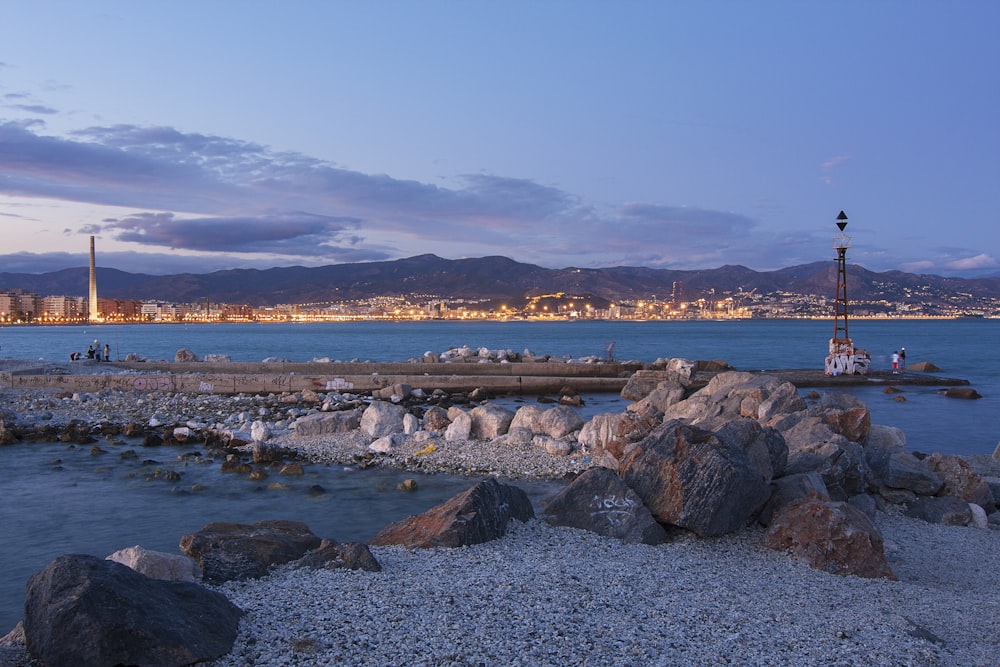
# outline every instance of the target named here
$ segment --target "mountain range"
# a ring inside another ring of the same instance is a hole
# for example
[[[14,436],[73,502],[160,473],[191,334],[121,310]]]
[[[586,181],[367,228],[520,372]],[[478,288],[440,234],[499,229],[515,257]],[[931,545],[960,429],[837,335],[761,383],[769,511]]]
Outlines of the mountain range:
[[[657,298],[669,301],[678,285],[685,301],[750,293],[766,294],[781,292],[834,298],[836,287],[836,262],[826,261],[763,272],[732,264],[709,270],[676,270],[629,267],[549,269],[499,256],[451,260],[428,254],[392,261],[330,265],[319,267],[287,267],[263,269],[234,269],[202,274],[187,273],[162,276],[125,272],[109,268],[97,268],[98,291],[101,297],[190,303],[207,301],[258,306],[351,301],[382,296],[438,297],[503,302],[515,305],[531,297],[560,292],[593,298],[597,307],[600,302]],[[892,271],[876,273],[857,265],[847,266],[847,286],[850,299],[929,303],[954,301],[956,295],[973,299],[1000,298],[1000,278],[965,279]],[[86,296],[89,283],[89,268],[81,267],[40,274],[0,273],[0,290],[21,289],[41,295]]]

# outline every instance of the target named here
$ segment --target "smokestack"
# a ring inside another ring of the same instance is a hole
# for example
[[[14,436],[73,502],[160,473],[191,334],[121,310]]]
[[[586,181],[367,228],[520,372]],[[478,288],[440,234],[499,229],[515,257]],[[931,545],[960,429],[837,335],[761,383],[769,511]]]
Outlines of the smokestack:
[[[95,255],[95,245],[94,236],[90,236],[90,253],[89,276],[89,322],[99,322],[97,292],[96,270]]]

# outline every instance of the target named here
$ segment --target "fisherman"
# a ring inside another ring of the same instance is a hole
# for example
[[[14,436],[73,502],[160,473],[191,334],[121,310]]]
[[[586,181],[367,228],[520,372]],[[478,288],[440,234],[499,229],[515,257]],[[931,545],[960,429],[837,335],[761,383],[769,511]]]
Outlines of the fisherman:
[[[900,356],[898,351],[894,351],[892,355],[892,374],[898,374],[899,370]]]
[[[906,358],[906,354],[905,347],[901,347],[899,354],[899,367],[900,373],[905,373]]]

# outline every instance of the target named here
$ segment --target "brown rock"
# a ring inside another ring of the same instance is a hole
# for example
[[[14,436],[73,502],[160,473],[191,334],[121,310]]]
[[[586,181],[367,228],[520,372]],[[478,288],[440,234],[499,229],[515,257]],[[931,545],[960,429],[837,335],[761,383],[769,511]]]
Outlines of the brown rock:
[[[431,406],[425,412],[423,416],[423,429],[429,431],[437,431],[445,429],[452,422],[448,417],[447,410],[439,406]]]
[[[942,370],[933,363],[926,361],[906,365],[908,370],[918,372],[939,372]]]
[[[433,508],[424,513],[390,524],[368,542],[372,546],[401,545],[411,548],[455,547],[482,543],[502,537],[511,519],[526,521],[535,517],[530,500],[524,491],[514,486],[503,484],[494,479],[489,479],[475,485],[468,490]]]
[[[802,498],[786,504],[776,512],[764,539],[764,545],[774,550],[790,550],[795,557],[804,561],[814,568],[835,574],[895,580],[895,575],[886,561],[883,548],[883,540],[877,529],[864,513],[846,502],[825,501],[817,498]]]
[[[967,387],[956,387],[943,390],[941,393],[947,397],[951,398],[968,399],[978,399],[983,397],[975,389]]]

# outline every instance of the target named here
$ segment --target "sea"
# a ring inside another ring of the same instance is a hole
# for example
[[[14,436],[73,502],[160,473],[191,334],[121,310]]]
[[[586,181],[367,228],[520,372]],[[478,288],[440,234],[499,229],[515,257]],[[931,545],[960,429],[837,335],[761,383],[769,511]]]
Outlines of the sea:
[[[21,618],[26,580],[61,553],[82,553],[103,556],[132,545],[178,554],[179,538],[215,521],[249,522],[277,518],[303,521],[318,535],[343,542],[368,540],[388,523],[421,512],[468,488],[477,480],[447,475],[424,475],[372,468],[361,470],[340,466],[310,466],[306,478],[289,483],[290,489],[280,492],[177,455],[191,452],[155,451],[155,464],[91,456],[88,448],[51,443],[0,447],[0,521],[5,539],[0,542],[0,562],[6,563],[7,575],[0,580],[0,637]],[[739,370],[822,368],[834,327],[832,320],[554,321],[479,321],[163,324],[0,327],[0,358],[64,362],[96,341],[109,347],[112,360],[133,353],[150,360],[172,360],[181,347],[200,355],[227,354],[235,361],[255,362],[267,359],[397,362],[464,346],[576,359],[605,356],[612,342],[615,360],[652,362],[660,358],[719,359]],[[849,333],[856,346],[869,350],[875,368],[890,369],[892,353],[905,347],[908,364],[929,360],[941,369],[939,376],[967,380],[983,397],[976,400],[946,398],[936,386],[902,386],[905,401],[897,401],[880,386],[851,389],[871,410],[873,422],[903,429],[909,450],[967,455],[992,454],[1000,438],[1000,321],[985,319],[850,320]],[[615,395],[584,395],[583,415],[624,410],[625,402]],[[536,503],[558,490],[558,482],[519,483]],[[157,467],[182,472],[182,483],[167,483],[151,474]],[[405,478],[417,478],[418,491],[407,493],[395,488]],[[308,493],[317,484],[327,492],[319,496]]]

